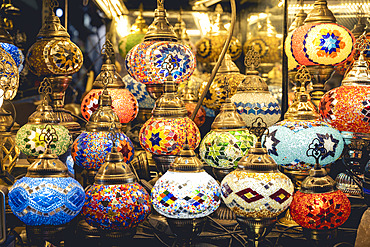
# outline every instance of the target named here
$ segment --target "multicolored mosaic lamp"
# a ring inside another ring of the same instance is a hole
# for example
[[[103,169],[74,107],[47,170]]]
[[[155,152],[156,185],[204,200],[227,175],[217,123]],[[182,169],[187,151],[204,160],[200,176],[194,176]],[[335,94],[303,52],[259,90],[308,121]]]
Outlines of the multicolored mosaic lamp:
[[[183,148],[167,172],[161,177],[157,181],[154,186],[151,193],[151,197],[154,209],[160,214],[166,217],[172,232],[178,237],[180,241],[190,242],[194,238],[200,233],[205,222],[205,217],[214,212],[218,207],[220,203],[220,187],[216,180],[209,175],[203,168],[203,164],[196,156],[195,152],[190,148],[188,144],[184,144]]]
[[[320,139],[317,138],[310,143],[307,151],[307,155],[313,157],[316,161],[315,167],[311,169],[309,175],[303,182],[299,191],[294,194],[290,208],[292,217],[299,225],[303,227],[303,232],[307,238],[319,243],[319,246],[326,246],[325,242],[331,242],[336,235],[337,228],[347,220],[351,211],[351,206],[350,202],[343,192],[337,189],[335,181],[329,176],[327,174],[326,170],[321,167],[320,163],[321,157],[327,153],[327,149],[323,148],[323,144]]]
[[[146,217],[150,214],[151,208],[150,196],[143,187],[139,184],[121,152],[119,152],[115,144],[114,144],[111,151],[106,157],[105,162],[100,168],[95,178],[94,184],[87,189],[86,194],[86,201],[82,211],[82,215],[85,219],[87,223],[104,231],[115,232],[115,235],[131,235],[135,234],[137,225],[146,219]],[[116,127],[113,125],[109,136],[113,144],[118,142],[121,134],[116,132]]]
[[[138,102],[139,110],[140,111],[143,109],[148,109],[152,110],[154,108],[155,104],[155,100],[152,98],[150,96],[146,90],[146,86],[142,83],[137,81],[130,76],[131,75],[127,75],[122,78],[124,83],[125,83],[127,90],[129,90],[133,95],[137,101]]]
[[[226,54],[218,71],[215,78],[212,83],[204,99],[202,104],[206,107],[213,110],[219,111],[222,103],[224,103],[227,97],[227,93],[231,97],[237,92],[237,88],[240,83],[246,76],[240,73],[239,69],[231,59],[230,55]],[[199,90],[199,97],[200,97],[207,85],[207,80],[202,83]],[[226,87],[227,82],[228,86]]]
[[[59,156],[65,154],[72,143],[72,138],[67,128],[60,124],[60,121],[50,105],[48,105],[48,98],[52,91],[51,81],[47,78],[44,78],[39,87],[39,93],[44,96],[42,103],[38,106],[36,110],[29,118],[27,123],[19,129],[16,135],[16,144],[22,153],[23,153],[28,157],[30,161],[34,159],[45,152],[47,146],[55,155]],[[51,125],[56,132],[58,138],[48,143],[39,137],[46,125]]]
[[[328,9],[326,0],[316,0],[312,11],[310,12],[305,20],[305,24],[294,31],[291,40],[291,48],[293,56],[298,64],[307,66],[313,78],[313,90],[311,93],[313,103],[318,106],[320,100],[325,92],[324,87],[325,81],[329,79],[334,69],[334,66],[346,62],[353,54],[354,35],[346,28],[336,23],[336,20],[332,12]]]
[[[127,53],[136,45],[140,43],[144,40],[145,33],[148,31],[148,27],[143,17],[143,5],[144,4],[140,3],[139,10],[139,14],[135,21],[135,23],[131,26],[130,33],[126,36],[120,39],[119,44],[119,51],[120,55],[124,58],[126,58]]]
[[[42,231],[42,229],[54,229],[54,226],[62,226],[69,222],[78,215],[84,204],[85,200],[84,198],[85,194],[81,185],[74,179],[68,175],[68,170],[65,164],[60,161],[50,148],[51,144],[57,142],[59,138],[57,131],[52,125],[48,124],[43,128],[39,137],[40,142],[46,142],[47,146],[46,150],[43,154],[39,155],[35,162],[30,165],[25,176],[17,181],[12,187],[8,195],[9,199],[8,203],[13,213],[23,222],[28,226],[35,226],[33,227],[27,227],[27,231]]]
[[[174,81],[171,75],[173,69],[178,66],[176,58],[169,54],[166,59],[163,68],[169,71],[165,84],[164,93],[156,102],[156,104],[152,112],[152,116],[142,127],[139,134],[140,143],[143,148],[152,154],[159,170],[164,172],[169,169],[170,165],[174,160],[176,156],[181,150],[187,139],[189,145],[193,150],[200,144],[200,133],[198,128],[194,122],[187,116],[187,111],[183,102],[178,96]]]
[[[0,47],[4,49],[8,54],[10,54],[16,64],[17,65],[19,74],[21,72],[23,68],[24,56],[22,52],[18,47],[14,45],[13,39],[9,33],[5,28],[5,24],[3,19],[1,16],[0,21]]]
[[[120,120],[120,122],[124,124],[129,122],[136,118],[139,110],[137,101],[133,94],[126,88],[122,78],[116,71],[116,66],[110,61],[114,60],[114,51],[112,43],[107,39],[104,45],[103,45],[101,53],[105,56],[106,59],[101,68],[101,71],[94,82],[92,91],[88,92],[82,101],[81,106],[81,110],[83,117],[87,120],[89,120],[90,116],[97,110],[98,106],[99,97],[103,91],[104,85],[102,82],[102,75],[108,72],[113,75],[111,80],[107,87],[108,92],[112,99],[112,107],[114,111],[118,116]]]
[[[256,147],[252,147],[247,154],[238,162],[238,168],[227,175],[221,182],[221,195],[224,202],[236,215],[237,221],[242,229],[255,244],[253,246],[259,246],[258,244],[272,229],[277,217],[288,208],[292,200],[292,196],[294,191],[294,187],[290,179],[285,175],[278,171],[276,162],[268,154],[267,150],[261,146],[261,142],[257,141]],[[262,118],[257,118],[253,125],[256,134],[260,139],[267,127],[266,123],[263,122]]]
[[[277,122],[280,118],[281,112],[280,105],[270,92],[266,83],[258,74],[257,68],[260,66],[260,57],[258,52],[256,52],[252,47],[247,53],[245,57],[245,64],[248,69],[245,79],[241,82],[237,88],[237,92],[231,97],[231,100],[235,105],[238,112],[246,123],[246,127],[250,128],[253,122],[260,116],[266,124],[270,126]]]
[[[112,99],[106,88],[111,80],[113,80],[113,74],[107,71],[101,76],[104,87],[103,93],[99,97],[99,107],[91,116],[88,123],[86,125],[86,130],[81,133],[75,140],[71,149],[73,159],[78,166],[88,170],[91,179],[94,177],[96,173],[103,164],[108,153],[111,151],[113,144],[109,136],[109,129],[114,122],[120,137],[115,140],[119,151],[123,154],[124,161],[128,163],[131,162],[134,156],[134,146],[130,140],[122,131],[122,126],[118,116],[112,108]]]
[[[209,65],[213,66],[216,62],[218,58],[221,53],[222,49],[227,37],[228,33],[221,20],[221,16],[223,12],[223,10],[220,4],[218,4],[215,9],[216,16],[215,21],[211,27],[211,30],[200,40],[195,44],[197,52],[196,51],[197,59],[200,63],[205,63],[206,66]],[[228,49],[228,53],[231,57],[233,61],[239,58],[242,52],[242,46],[240,42],[237,38],[233,37],[232,38],[230,45]]]
[[[189,78],[195,70],[196,65],[195,56],[189,47],[181,43],[177,42],[177,37],[172,27],[169,23],[166,16],[166,11],[164,8],[164,0],[157,0],[157,8],[155,11],[155,17],[153,23],[149,26],[148,31],[145,35],[144,42],[140,43],[130,50],[126,57],[126,68],[130,75],[136,80],[147,85],[147,90],[152,97],[156,100],[163,92],[163,84],[168,74],[168,72],[163,66],[168,55],[171,54],[178,64],[178,66],[171,71],[174,82],[179,83]]]
[[[53,89],[53,92],[51,96],[51,104],[55,112],[63,125],[74,134],[80,131],[80,125],[76,122],[74,122],[72,115],[64,110],[64,100],[65,92],[72,79],[71,75],[79,71],[83,63],[83,54],[76,44],[70,41],[70,36],[61,24],[59,19],[54,13],[54,8],[58,6],[58,2],[55,0],[47,0],[47,5],[49,6],[48,13],[45,18],[45,21],[37,36],[37,40],[30,48],[26,56],[26,61],[31,72],[40,77],[48,77],[51,81]]]

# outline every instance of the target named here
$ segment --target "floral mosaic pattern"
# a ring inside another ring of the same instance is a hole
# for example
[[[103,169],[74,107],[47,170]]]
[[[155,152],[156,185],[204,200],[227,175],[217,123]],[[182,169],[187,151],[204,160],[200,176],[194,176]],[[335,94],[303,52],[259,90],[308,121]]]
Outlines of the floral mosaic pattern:
[[[86,201],[82,210],[82,214],[88,224],[106,230],[122,230],[136,227],[140,222],[144,221],[151,211],[151,204],[149,195],[141,185],[137,183],[128,183],[130,184],[102,185],[93,184],[86,192]]]
[[[154,209],[159,213],[169,218],[190,219],[203,217],[209,215],[217,209],[220,203],[220,187],[216,180],[204,171],[195,173],[187,173],[167,171],[156,183],[152,189],[151,196]]]

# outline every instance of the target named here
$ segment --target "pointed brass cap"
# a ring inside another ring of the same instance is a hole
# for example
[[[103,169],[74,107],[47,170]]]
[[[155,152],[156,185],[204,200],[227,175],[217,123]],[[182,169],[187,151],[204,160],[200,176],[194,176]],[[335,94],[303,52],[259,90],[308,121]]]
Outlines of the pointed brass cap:
[[[13,39],[9,32],[5,29],[5,24],[3,18],[0,18],[0,42],[12,44],[14,44]]]
[[[195,153],[194,150],[190,149],[189,145],[186,143],[174,161],[171,165],[169,171],[178,172],[200,172],[204,171],[202,161],[197,158]]]
[[[176,33],[178,41],[186,41],[186,42],[190,41],[189,35],[187,34],[186,25],[182,18],[182,11],[181,9],[178,17],[178,21],[175,25],[174,28],[174,32]]]
[[[177,41],[177,37],[175,32],[174,31],[172,26],[168,21],[166,15],[166,11],[164,8],[163,4],[159,1],[157,1],[157,9],[155,9],[155,16],[153,21],[149,27],[147,33],[145,34],[144,41],[154,40],[158,40],[158,39],[162,40]]]
[[[106,156],[105,162],[100,168],[97,173],[95,177],[95,184],[109,185],[118,184],[123,184],[136,182],[136,179],[128,164],[124,162],[124,158],[121,152],[120,153],[114,145],[111,152]]]
[[[139,7],[139,14],[135,21],[135,22],[131,27],[130,32],[131,34],[140,33],[145,34],[148,30],[148,26],[145,22],[144,18],[143,17],[143,4],[141,3]]]
[[[103,78],[102,77],[108,72],[111,76],[112,74],[112,82],[110,82],[107,86],[107,88],[117,88],[124,89],[125,87],[125,83],[124,83],[122,78],[118,73],[116,69],[116,66],[112,63],[110,59],[106,59],[105,63],[102,64],[101,71],[94,81],[93,86],[94,89],[100,89],[104,88]]]
[[[217,4],[215,10],[216,18],[212,26],[211,27],[211,31],[210,29],[209,34],[213,36],[218,35],[220,35],[227,34],[227,30],[224,26],[223,22],[221,20],[221,16],[223,12],[223,10],[221,4]]]
[[[239,73],[240,71],[238,67],[236,65],[232,60],[230,55],[229,54],[225,54],[225,56],[217,73]]]
[[[304,24],[305,19],[307,18],[307,14],[304,12],[303,7],[296,15],[294,20],[290,26],[288,30],[288,32],[292,32],[293,31]]]
[[[342,85],[370,85],[370,73],[367,62],[366,62],[362,53],[361,53],[359,57],[354,63],[351,70],[350,70],[342,81]]]
[[[325,0],[316,0],[314,4],[314,8],[310,11],[306,19],[305,18],[305,23],[336,23],[336,19],[334,15],[327,5],[327,1]]]
[[[50,13],[47,17],[46,15],[45,21],[37,36],[39,38],[37,39],[44,38],[52,38],[56,37],[65,38],[70,38],[70,36],[65,28],[61,25],[60,20],[54,13],[53,11],[49,11]]]
[[[309,172],[309,176],[304,179],[301,185],[300,192],[305,193],[311,194],[320,193],[329,193],[338,190],[336,187],[336,182],[327,174],[326,170],[319,165],[316,164],[314,168],[312,168]]]
[[[316,108],[312,102],[311,99],[310,95],[306,92],[304,88],[301,88],[301,91],[297,93],[297,95],[296,99],[291,105],[288,109],[284,116],[285,121],[286,120],[316,120],[320,118],[320,114],[317,112]]]
[[[60,120],[56,114],[53,110],[51,106],[43,103],[40,105],[39,105],[34,113],[32,113],[28,119],[28,123],[37,124],[49,123],[53,123],[57,124],[60,123]]]
[[[235,129],[246,128],[246,124],[247,125],[237,111],[236,108],[235,104],[231,102],[230,98],[227,98],[223,104],[221,106],[220,112],[216,117],[214,121],[211,126],[212,131],[213,130],[220,129]]]
[[[121,124],[118,116],[114,111],[112,108],[112,99],[107,90],[103,90],[103,92],[99,97],[99,106],[97,110],[91,115],[89,121],[86,125],[86,130],[89,131],[95,132],[102,131],[109,131],[111,127],[112,123],[115,123],[118,129],[121,129]]]
[[[277,164],[268,153],[267,149],[266,148],[262,148],[261,143],[259,140],[254,147],[250,148],[247,155],[244,156],[238,163],[238,169],[254,172],[277,172]]]
[[[156,101],[155,106],[153,110],[153,117],[161,117],[172,118],[183,117],[187,116],[187,111],[185,107],[184,103],[178,95],[177,92],[175,84],[173,80],[172,76],[168,76],[166,81],[164,84],[164,92],[160,98]]]
[[[258,75],[258,71],[254,70],[250,71],[247,71],[246,76],[243,80],[238,86],[237,88],[237,92],[252,92],[256,93],[265,92],[269,92],[268,86],[264,79]]]
[[[68,169],[66,165],[61,161],[59,160],[57,155],[53,154],[49,148],[47,148],[44,154],[39,155],[37,159],[31,164],[27,170],[26,178],[27,177],[68,177]]]

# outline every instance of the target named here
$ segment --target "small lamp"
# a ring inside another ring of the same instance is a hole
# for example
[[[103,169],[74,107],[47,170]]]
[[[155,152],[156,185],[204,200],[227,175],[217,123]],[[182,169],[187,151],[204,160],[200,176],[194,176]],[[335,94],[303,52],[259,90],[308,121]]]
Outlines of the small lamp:
[[[128,90],[126,88],[121,76],[117,73],[115,65],[110,61],[114,60],[114,51],[112,43],[108,40],[106,40],[101,52],[105,57],[106,59],[101,68],[101,71],[94,82],[92,91],[88,92],[82,101],[81,106],[81,110],[82,114],[86,120],[89,120],[90,116],[95,112],[98,107],[99,96],[102,94],[104,86],[102,82],[102,75],[108,72],[112,74],[112,81],[108,84],[107,88],[108,92],[112,99],[112,107],[114,111],[118,116],[122,124],[126,124],[135,119],[137,115],[139,110],[137,101],[132,93]]]
[[[67,152],[72,142],[72,138],[67,128],[60,124],[60,121],[50,105],[48,103],[48,98],[52,91],[51,81],[46,77],[41,83],[39,89],[39,93],[43,95],[44,97],[41,104],[37,108],[35,112],[29,117],[28,122],[18,130],[16,137],[16,143],[22,153],[28,156],[29,160],[32,161],[41,154],[43,154],[49,145],[48,147],[55,155],[60,156]],[[46,125],[51,125],[56,132],[58,138],[54,140],[54,139],[49,143],[39,138]]]
[[[302,183],[300,190],[295,193],[290,208],[292,217],[299,225],[303,227],[303,231],[306,237],[319,244],[318,246],[323,246],[335,238],[337,229],[341,225],[348,219],[351,211],[351,206],[350,202],[343,192],[337,189],[335,181],[329,176],[327,174],[326,170],[322,168],[319,162],[321,158],[327,151],[319,139],[314,139],[309,145],[307,152],[307,156],[310,156],[316,159],[316,164],[310,171],[309,175]]]
[[[292,195],[294,191],[294,186],[288,177],[282,173],[278,171],[276,162],[268,154],[267,150],[261,146],[260,139],[254,147],[252,147],[246,155],[239,161],[237,169],[225,176],[221,183],[222,198],[226,205],[236,214],[236,218],[242,229],[254,243],[254,246],[259,246],[259,242],[272,230],[277,217],[288,208],[292,200]],[[263,122],[262,118],[257,118],[253,125],[256,135],[260,138],[268,126]]]
[[[177,237],[180,242],[191,242],[202,230],[205,221],[205,217],[214,212],[218,207],[220,203],[220,187],[216,180],[209,175],[203,168],[202,162],[196,156],[194,152],[187,143],[186,143],[167,172],[156,182],[152,190],[151,195],[153,207],[158,213],[166,217],[171,230]]]
[[[98,228],[102,234],[107,233],[116,235],[121,237],[128,236],[132,236],[135,234],[137,225],[146,219],[146,217],[150,214],[151,208],[150,196],[143,187],[139,184],[121,152],[118,151],[116,144],[119,140],[121,134],[116,132],[117,128],[113,122],[109,137],[110,137],[113,144],[112,150],[106,157],[105,162],[100,168],[96,175],[93,185],[88,188],[86,192],[86,201],[82,211],[82,215],[88,224]]]
[[[39,140],[47,143],[47,147],[44,153],[38,156],[34,163],[31,164],[27,170],[27,174],[13,185],[8,195],[9,198],[8,202],[12,211],[27,227],[27,234],[30,236],[44,238],[53,238],[55,233],[67,227],[66,224],[78,215],[85,201],[83,188],[77,181],[68,175],[68,170],[65,164],[60,161],[50,148],[51,143],[59,141],[57,131],[52,125],[48,124],[42,130]],[[31,241],[35,240],[31,237]]]
[[[247,53],[245,59],[245,64],[247,68],[249,68],[243,81],[239,85],[235,94],[231,98],[231,100],[235,105],[238,112],[246,123],[247,128],[251,128],[252,123],[259,117],[261,117],[268,127],[272,125],[278,121],[281,114],[281,110],[278,101],[272,96],[264,79],[258,76],[258,71],[256,71],[260,64],[260,57],[258,51],[257,53],[252,47]]]

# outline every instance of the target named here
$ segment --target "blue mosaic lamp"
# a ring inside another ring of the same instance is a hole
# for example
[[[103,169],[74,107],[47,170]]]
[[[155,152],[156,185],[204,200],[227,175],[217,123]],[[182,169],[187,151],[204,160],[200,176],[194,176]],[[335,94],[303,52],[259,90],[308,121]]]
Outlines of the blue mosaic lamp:
[[[146,85],[133,79],[130,75],[123,76],[123,80],[125,84],[127,89],[133,94],[137,101],[139,106],[139,110],[144,109],[153,109],[155,104],[155,100],[152,98],[150,96],[146,90]]]
[[[35,162],[30,165],[25,176],[17,181],[10,190],[8,203],[14,215],[15,215],[28,226],[58,226],[66,224],[79,214],[85,202],[85,194],[81,185],[74,179],[68,175],[68,169],[66,165],[58,159],[57,155],[53,154],[50,148],[51,141],[58,141],[58,136],[52,125],[48,124],[42,131],[39,140],[47,143],[47,148],[44,154],[39,155]]]
[[[190,149],[189,145],[186,143],[168,170],[155,184],[151,193],[151,197],[154,209],[160,214],[166,217],[172,232],[177,236],[179,240],[188,241],[195,237],[200,233],[201,227],[205,222],[205,217],[214,212],[220,206],[220,187],[217,181],[204,170],[202,162],[197,158],[194,151]]]

